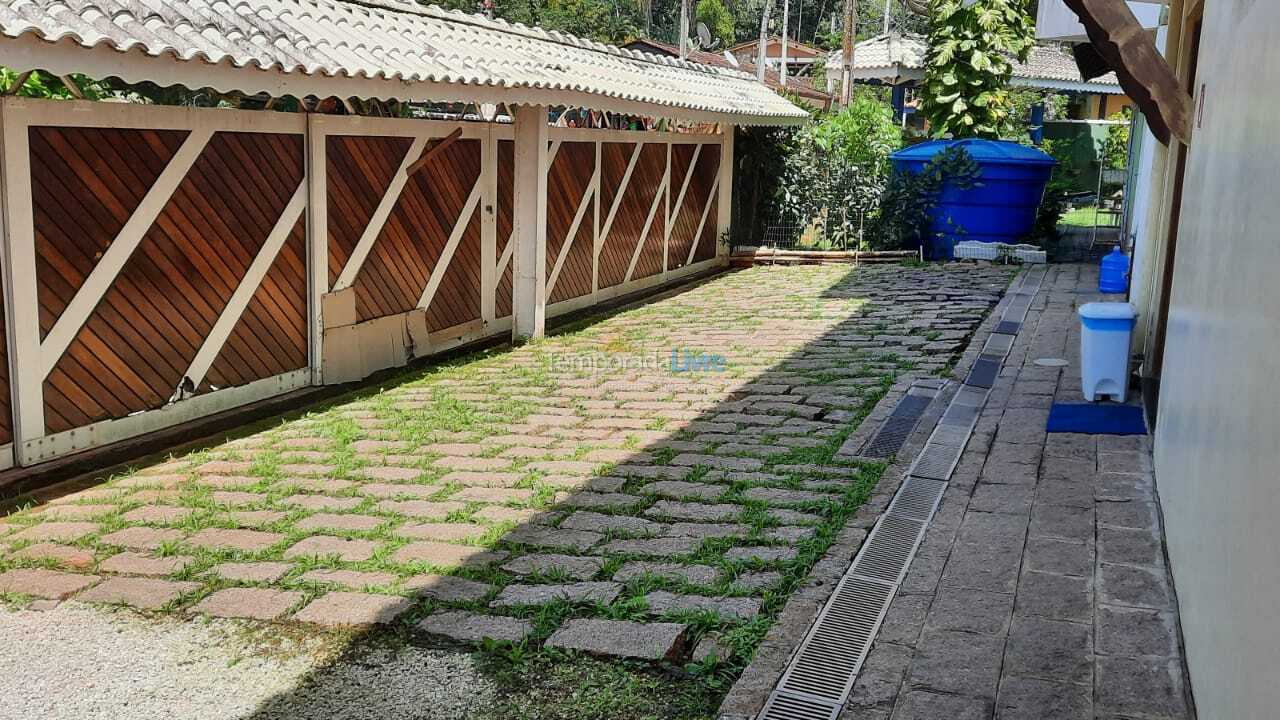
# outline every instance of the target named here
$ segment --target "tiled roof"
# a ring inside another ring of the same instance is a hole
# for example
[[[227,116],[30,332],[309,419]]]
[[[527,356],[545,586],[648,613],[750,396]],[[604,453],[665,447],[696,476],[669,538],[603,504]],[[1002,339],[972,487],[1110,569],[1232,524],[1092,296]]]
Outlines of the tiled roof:
[[[857,79],[880,79],[896,77],[903,79],[918,79],[923,76],[927,51],[927,41],[921,36],[892,34],[879,36],[858,43],[854,52],[854,72]],[[1072,56],[1055,45],[1036,45],[1027,62],[1014,64],[1014,84],[1049,87],[1053,88],[1059,84],[1086,85],[1095,92],[1121,92],[1118,81],[1113,73],[1088,81],[1083,80]],[[828,56],[828,72],[840,72],[841,55],[839,49]]]
[[[648,110],[657,116],[696,116],[733,122],[774,124],[803,119],[807,115],[743,72],[620,49],[564,34],[434,7],[380,0],[356,3],[339,0],[10,0],[0,4],[0,65],[23,71],[56,55],[62,72],[79,58],[85,65],[74,70],[92,75],[96,69],[134,81],[175,81],[188,86],[257,92],[273,87],[285,95],[293,86],[324,89],[341,86],[346,96],[434,100],[465,100],[482,96],[485,101],[563,104],[626,112]],[[100,55],[103,49],[130,56],[117,59]],[[139,56],[149,62],[125,62]]]

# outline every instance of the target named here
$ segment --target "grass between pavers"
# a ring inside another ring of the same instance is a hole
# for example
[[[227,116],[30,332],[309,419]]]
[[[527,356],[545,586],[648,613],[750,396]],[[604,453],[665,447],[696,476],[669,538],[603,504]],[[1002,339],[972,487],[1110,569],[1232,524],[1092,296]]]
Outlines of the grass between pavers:
[[[507,363],[514,355],[495,350],[476,353],[433,368],[409,371],[382,384],[388,390],[363,390],[241,436],[266,439],[268,447],[248,449],[231,444],[197,451],[182,457],[188,479],[195,479],[194,467],[209,460],[252,460],[244,474],[256,482],[237,491],[261,494],[262,499],[234,510],[280,510],[285,516],[258,529],[282,533],[285,539],[262,551],[250,553],[192,548],[178,541],[162,543],[154,555],[192,557],[191,563],[170,578],[204,580],[202,588],[169,604],[167,611],[186,609],[210,593],[226,587],[258,585],[302,592],[300,606],[335,587],[300,579],[309,570],[327,568],[392,573],[398,580],[363,590],[400,594],[399,579],[428,571],[488,582],[495,589],[481,601],[449,603],[421,600],[384,635],[396,642],[417,642],[412,625],[438,608],[492,612],[486,604],[506,583],[568,581],[566,574],[554,571],[522,580],[496,567],[446,569],[423,563],[394,563],[390,555],[410,541],[392,532],[404,518],[378,509],[379,498],[361,496],[354,487],[324,493],[335,498],[361,498],[357,506],[336,512],[382,516],[385,521],[368,531],[298,531],[293,524],[315,512],[283,505],[283,500],[301,489],[284,467],[296,461],[332,466],[324,478],[356,478],[362,467],[381,464],[396,451],[356,453],[353,442],[383,437],[413,446],[431,442],[473,440],[502,433],[538,409],[540,397],[558,392],[565,377],[550,372],[550,356],[579,344],[586,347],[611,346],[625,353],[664,342],[645,321],[656,314],[652,306],[614,315],[633,320],[619,331],[605,323],[587,324],[521,348],[524,364]],[[656,706],[637,701],[635,710],[598,717],[686,717],[679,712],[708,712],[752,656],[778,611],[880,479],[884,465],[857,465],[830,501],[772,505],[820,516],[812,537],[795,543],[764,540],[764,531],[782,524],[768,515],[769,504],[744,497],[753,486],[800,490],[809,476],[790,474],[781,482],[737,481],[721,485],[721,497],[706,502],[733,502],[742,507],[735,521],[751,528],[744,538],[709,538],[682,558],[610,554],[594,579],[609,579],[628,559],[710,566],[720,571],[712,585],[695,585],[670,578],[645,576],[629,580],[616,600],[609,604],[556,602],[498,612],[531,619],[536,632],[520,646],[490,643],[480,650],[489,669],[502,679],[513,714],[493,717],[593,717],[577,705],[593,681],[611,688],[609,697],[596,697],[601,708],[639,693],[668,700]],[[709,634],[718,637],[728,656],[678,667],[601,662],[542,647],[540,642],[570,618],[649,619],[645,595],[656,590],[722,597],[755,597],[761,601],[761,613],[750,621],[727,618],[710,611],[674,613],[658,618],[688,623],[690,646]],[[796,447],[764,457],[745,451],[722,456],[761,459],[767,472],[779,465],[833,465],[834,452],[884,394],[896,375],[915,366],[892,352],[857,351],[840,355],[855,367],[793,370],[809,385],[830,385],[859,399],[843,409],[853,414],[840,431],[813,447]],[[381,545],[370,560],[343,563],[335,557],[294,558],[294,567],[282,580],[269,584],[211,580],[207,572],[220,561],[281,560],[285,550],[301,539],[320,534],[375,541]],[[238,526],[210,488],[186,482],[174,502],[195,512],[169,526],[189,534],[208,528]],[[126,500],[98,519],[100,531],[69,544],[96,552],[99,561],[119,550],[99,543],[100,537],[128,525],[121,516],[146,503]],[[546,473],[526,467],[537,458],[518,459],[510,471],[523,474],[516,487],[535,491],[524,507],[550,509],[557,489],[541,482]],[[418,478],[399,483],[433,488],[433,499],[445,499],[461,487],[441,482],[448,470],[432,466],[439,454],[397,464],[419,470]],[[725,560],[723,553],[734,546],[793,545],[799,550],[796,559],[778,562]],[[494,524],[482,537],[463,543],[507,550],[514,554],[563,552],[520,545],[505,537],[516,522]],[[650,452],[649,465],[668,466],[679,452],[630,436],[624,447]],[[761,592],[733,582],[741,573],[767,570],[781,574],[779,580]],[[654,479],[627,476],[620,491],[641,497],[644,508],[660,498],[640,490]],[[877,322],[859,330],[867,334],[928,335],[928,331]],[[762,320],[750,311],[733,311],[715,322],[758,328]],[[469,522],[483,504],[469,503],[444,519],[448,522]],[[866,304],[854,299],[827,310],[828,314],[857,316]],[[57,566],[50,560],[17,560],[0,558],[0,570],[31,565]],[[301,437],[318,438],[306,447],[281,448],[281,441]],[[638,509],[594,508],[600,514],[638,516]],[[702,480],[711,468],[691,467],[685,481]],[[834,385],[841,380],[861,377],[871,382],[867,386]],[[596,478],[618,471],[614,463],[600,463]],[[12,523],[25,526],[39,519],[20,512]],[[497,457],[508,445],[496,445],[477,457]],[[662,431],[667,421],[655,417],[644,429]],[[603,542],[633,537],[624,532],[608,531]],[[570,458],[579,459],[592,449],[586,440]],[[651,692],[654,682],[671,686],[668,694]],[[764,446],[779,440],[766,432],[758,438]],[[675,430],[670,439],[690,439],[694,434]],[[587,405],[579,398],[568,405],[582,413]],[[668,708],[660,714],[646,714],[650,706]],[[142,476],[126,472],[112,482]],[[538,709],[517,709],[531,702],[542,704]],[[804,302],[787,301],[799,314]],[[407,407],[405,397],[413,396],[420,403]],[[739,366],[727,375],[743,377]]]

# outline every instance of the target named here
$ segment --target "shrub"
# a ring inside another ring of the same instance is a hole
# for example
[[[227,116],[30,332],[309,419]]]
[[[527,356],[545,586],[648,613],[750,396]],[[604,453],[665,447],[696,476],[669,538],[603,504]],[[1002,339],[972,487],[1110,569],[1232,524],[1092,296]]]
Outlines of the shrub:
[[[966,190],[980,185],[981,168],[963,147],[952,146],[934,156],[919,173],[896,171],[892,174],[880,202],[880,209],[873,235],[877,240],[876,249],[912,249],[921,247],[929,236],[932,217],[942,191],[947,186],[960,190]],[[957,227],[954,232],[963,233],[963,227]]]

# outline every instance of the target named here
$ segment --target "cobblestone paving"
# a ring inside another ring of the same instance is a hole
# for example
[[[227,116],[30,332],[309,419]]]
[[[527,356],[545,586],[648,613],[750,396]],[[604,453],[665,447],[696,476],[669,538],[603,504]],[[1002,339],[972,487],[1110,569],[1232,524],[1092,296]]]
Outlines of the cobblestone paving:
[[[515,350],[491,351],[424,372],[267,430],[166,462],[7,518],[0,525],[0,590],[10,599],[81,600],[156,610],[334,626],[394,624],[469,643],[488,637],[648,659],[681,659],[695,649],[745,659],[782,603],[878,480],[882,466],[833,463],[832,454],[897,378],[943,372],[1005,289],[1011,274],[1004,268],[758,268],[729,274]]]
[[[1189,706],[1172,583],[1166,568],[1148,438],[1044,433],[1052,402],[1080,402],[1078,304],[1098,300],[1096,267],[1052,266],[994,387],[929,531],[889,612],[857,681],[841,720],[1001,720],[1180,719],[1194,716]],[[1044,357],[1070,360],[1066,369],[1037,365]]]

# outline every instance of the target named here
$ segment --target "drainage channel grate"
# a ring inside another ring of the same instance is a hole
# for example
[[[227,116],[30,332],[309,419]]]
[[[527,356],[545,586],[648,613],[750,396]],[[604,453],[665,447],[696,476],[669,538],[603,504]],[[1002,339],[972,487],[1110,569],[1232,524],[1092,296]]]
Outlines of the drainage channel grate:
[[[858,455],[869,458],[890,458],[898,452],[912,432],[936,393],[930,389],[926,394],[914,394],[910,391],[901,398],[893,411],[881,427]]]
[[[908,473],[916,476],[945,481],[949,479],[951,473],[958,461],[962,447],[941,444],[930,441],[926,446]]]
[[[775,691],[770,697],[762,713],[758,716],[759,720],[836,720],[841,709],[841,705],[802,694],[782,691]]]
[[[932,517],[948,484],[944,481],[909,476],[897,493],[888,510],[889,514],[917,520],[927,523]]]
[[[969,386],[990,389],[994,384],[1000,369],[1000,363],[991,359],[980,357],[974,364],[964,383]]]
[[[778,684],[779,691],[810,696],[814,699],[840,705],[846,700],[894,593],[894,585],[847,574],[840,582]]]
[[[925,526],[924,522],[887,514],[881,519],[864,545],[850,570],[855,574],[893,584],[899,582],[914,549],[917,541]]]
[[[1015,335],[1004,333],[998,329],[989,336],[982,351],[983,355],[997,355],[1002,357],[1006,356],[1011,349]]]

